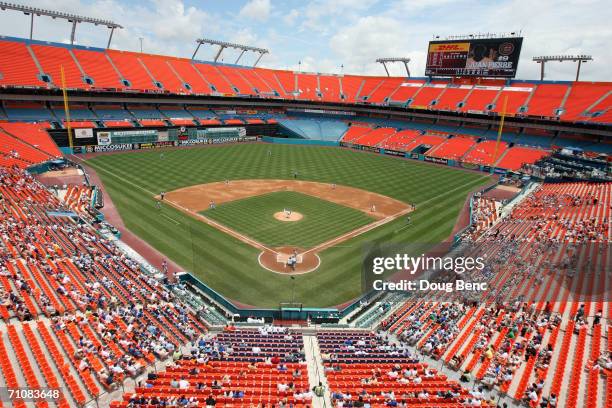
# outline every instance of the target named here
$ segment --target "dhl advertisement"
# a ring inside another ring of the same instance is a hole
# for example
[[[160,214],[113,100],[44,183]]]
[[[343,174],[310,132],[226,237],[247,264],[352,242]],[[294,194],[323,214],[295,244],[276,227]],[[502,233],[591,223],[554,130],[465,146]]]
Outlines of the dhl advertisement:
[[[425,75],[430,76],[471,76],[494,77],[504,77],[511,78],[515,77],[523,38],[518,37],[512,38],[478,39],[451,41],[433,41],[429,43],[428,54]]]

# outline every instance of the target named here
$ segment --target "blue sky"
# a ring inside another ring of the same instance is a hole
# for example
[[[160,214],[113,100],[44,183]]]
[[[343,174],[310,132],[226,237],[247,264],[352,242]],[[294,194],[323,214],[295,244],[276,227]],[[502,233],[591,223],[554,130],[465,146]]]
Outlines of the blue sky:
[[[483,32],[508,32],[522,30],[525,37],[518,77],[524,79],[539,79],[539,66],[530,60],[534,55],[590,53],[595,61],[583,67],[582,80],[611,80],[612,56],[608,50],[612,37],[609,1],[591,0],[495,0],[485,1],[463,0],[287,0],[187,0],[39,0],[15,2],[29,5],[114,20],[126,27],[115,34],[113,48],[138,51],[143,37],[143,51],[189,57],[193,53],[196,38],[205,37],[247,44],[270,49],[271,53],[262,59],[261,66],[305,71],[383,75],[383,68],[374,62],[377,57],[398,56],[410,57],[412,75],[423,75],[427,43],[432,37]],[[67,42],[70,34],[68,22],[41,17],[36,19],[34,37],[40,40]],[[29,36],[29,18],[19,13],[6,11],[0,13],[0,34],[21,37]],[[77,43],[85,45],[106,46],[106,29],[81,24],[77,30]],[[574,78],[575,64],[550,63],[547,67],[547,79],[570,80]],[[211,59],[215,50],[202,47],[198,59]],[[224,61],[233,63],[237,55],[232,50],[224,52]],[[403,75],[403,66],[391,67],[391,74]],[[248,54],[241,62],[252,63],[257,56]]]

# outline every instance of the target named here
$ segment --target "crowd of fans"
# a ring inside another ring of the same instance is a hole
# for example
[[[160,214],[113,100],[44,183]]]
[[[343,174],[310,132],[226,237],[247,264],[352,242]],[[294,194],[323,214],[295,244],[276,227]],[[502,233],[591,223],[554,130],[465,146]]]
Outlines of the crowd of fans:
[[[48,325],[64,345],[76,372],[85,378],[92,374],[103,388],[114,389],[127,377],[135,377],[157,359],[166,359],[178,350],[183,343],[196,338],[206,330],[187,306],[155,278],[141,270],[139,264],[128,257],[109,240],[102,237],[90,223],[94,219],[85,211],[79,213],[79,219],[51,214],[69,211],[69,207],[48,191],[30,175],[18,169],[0,168],[0,234],[2,238],[0,276],[2,282],[1,303],[2,317],[7,321],[13,317],[23,321],[36,319],[41,315],[49,317]],[[91,386],[90,393],[95,394],[98,390]]]
[[[490,403],[483,394],[466,391],[458,382],[450,380],[425,364],[419,362],[419,358],[408,342],[400,339],[393,341],[384,330],[375,333],[369,332],[331,331],[318,333],[318,339],[334,406],[341,407],[387,406],[398,407],[455,403],[467,406],[486,406]]]

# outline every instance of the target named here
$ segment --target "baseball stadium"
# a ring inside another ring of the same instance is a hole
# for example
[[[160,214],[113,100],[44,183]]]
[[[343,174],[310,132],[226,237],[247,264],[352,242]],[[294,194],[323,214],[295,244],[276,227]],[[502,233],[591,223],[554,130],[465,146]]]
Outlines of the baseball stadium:
[[[433,407],[612,407],[612,221],[612,85],[609,76],[594,78],[588,69],[606,70],[603,50],[570,48],[573,54],[540,56],[538,31],[434,35],[405,56],[368,54],[369,65],[324,69],[330,51],[304,44],[318,42],[317,26],[297,23],[315,16],[331,28],[342,10],[375,22],[373,6],[298,2],[286,17],[280,16],[291,1],[245,0],[226,2],[80,1],[0,3],[0,88],[0,338],[0,407]],[[235,15],[249,29],[273,18],[296,27],[291,37],[232,36],[234,20],[223,29],[201,25],[167,28],[139,31],[145,20],[169,12],[186,17]],[[290,68],[286,59],[302,48],[320,51],[319,65],[307,58]],[[393,27],[368,27],[381,53]],[[518,79],[519,62],[536,67],[539,79]],[[166,52],[147,52],[143,45],[158,38]],[[412,4],[389,2],[383,6],[411,13]],[[286,47],[276,53],[258,42]],[[183,34],[199,33],[185,45]],[[448,6],[426,5],[428,13]],[[572,78],[558,74],[562,63]],[[368,53],[358,48],[346,55]]]

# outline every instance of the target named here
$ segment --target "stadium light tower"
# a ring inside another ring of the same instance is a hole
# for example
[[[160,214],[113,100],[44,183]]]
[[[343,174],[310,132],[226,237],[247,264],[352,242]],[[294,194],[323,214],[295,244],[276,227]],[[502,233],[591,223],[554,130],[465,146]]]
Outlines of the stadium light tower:
[[[572,62],[577,62],[576,81],[579,81],[580,70],[581,68],[581,64],[594,60],[590,55],[558,55],[556,56],[543,56],[533,57],[533,61],[541,65],[541,80],[544,80],[545,74],[545,66],[546,62],[554,61],[563,62],[569,61]]]
[[[230,48],[237,49],[241,51],[239,55],[234,64],[238,64],[239,61],[245,52],[251,51],[252,52],[259,53],[259,56],[253,65],[256,66],[259,62],[263,56],[265,54],[269,53],[269,50],[261,48],[255,47],[215,40],[209,39],[197,39],[196,41],[198,45],[197,46],[192,56],[192,60],[195,59],[197,53],[199,49],[202,44],[213,45],[219,46],[218,52],[214,58],[214,62],[217,62],[222,53],[225,48]]]
[[[407,76],[410,77],[410,73],[408,65],[409,61],[410,63],[410,58],[400,57],[394,57],[392,58],[380,58],[376,59],[376,62],[382,64],[386,72],[387,76],[390,76],[389,72],[387,68],[386,63],[397,62],[402,62],[404,65],[407,72]]]
[[[90,24],[107,26],[110,30],[107,46],[108,49],[110,46],[114,31],[117,28],[123,28],[122,26],[109,20],[100,19],[61,12],[16,4],[4,2],[0,1],[0,8],[2,11],[11,10],[23,12],[26,15],[30,15],[30,40],[33,40],[34,16],[48,16],[57,19],[57,18],[66,20],[70,23],[72,23],[70,43],[74,44],[77,23],[90,23]]]

